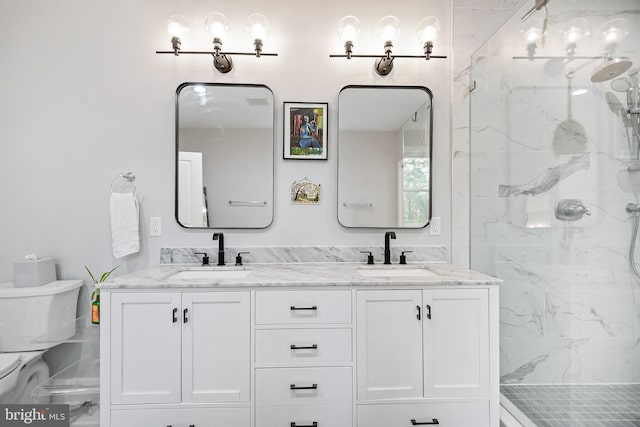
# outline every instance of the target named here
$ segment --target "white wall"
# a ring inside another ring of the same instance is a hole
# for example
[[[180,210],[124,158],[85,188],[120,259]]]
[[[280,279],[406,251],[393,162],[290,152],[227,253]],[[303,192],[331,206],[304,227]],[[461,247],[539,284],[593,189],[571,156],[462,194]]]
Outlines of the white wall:
[[[276,204],[274,225],[263,231],[227,231],[227,242],[231,245],[265,245],[382,244],[383,234],[377,230],[348,230],[336,222],[336,140],[337,96],[341,87],[348,84],[425,85],[434,93],[434,183],[433,214],[442,217],[442,237],[431,237],[426,229],[398,232],[398,241],[407,244],[435,244],[450,247],[450,144],[449,115],[450,60],[396,60],[394,73],[382,79],[373,72],[373,59],[330,60],[329,54],[343,51],[334,28],[344,14],[355,14],[362,20],[362,41],[356,44],[357,53],[381,52],[381,45],[375,34],[375,22],[391,12],[401,20],[401,35],[394,50],[399,54],[420,53],[421,47],[414,39],[416,25],[425,15],[439,15],[444,32],[433,54],[450,54],[450,1],[402,0],[392,4],[359,0],[348,2],[329,0],[322,3],[278,2],[220,0],[213,5],[205,1],[141,0],[80,1],[76,0],[0,0],[0,39],[4,41],[0,85],[1,198],[0,221],[0,282],[12,280],[12,263],[31,251],[58,259],[60,278],[86,278],[83,264],[101,272],[120,264],[117,275],[158,264],[161,246],[211,246],[211,232],[181,229],[174,219],[174,95],[176,87],[185,80],[268,84],[275,94],[277,124],[282,123],[282,101],[329,102],[329,161],[284,161],[281,154],[282,128],[276,129]],[[191,20],[197,42],[183,48],[208,49],[208,39],[199,27],[212,9],[225,13],[233,27],[224,47],[230,50],[250,50],[252,42],[244,35],[244,20],[253,10],[268,14],[272,24],[272,40],[265,45],[265,52],[279,52],[276,58],[235,57],[236,69],[224,76],[212,70],[210,57],[157,55],[153,52],[170,48],[164,25],[168,16],[179,12]],[[123,260],[112,259],[108,207],[109,183],[119,172],[135,171],[138,196],[141,202],[142,252]],[[305,176],[323,185],[326,197],[320,206],[291,206],[288,199],[289,184]],[[148,217],[163,217],[163,237],[148,237]],[[297,218],[303,208],[309,229],[300,234]]]

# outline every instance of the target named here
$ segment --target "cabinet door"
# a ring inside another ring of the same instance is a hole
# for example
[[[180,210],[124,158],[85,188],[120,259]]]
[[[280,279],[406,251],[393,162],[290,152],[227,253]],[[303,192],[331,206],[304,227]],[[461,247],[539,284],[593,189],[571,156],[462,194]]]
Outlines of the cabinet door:
[[[183,293],[183,310],[181,316],[184,323],[183,336],[183,401],[198,403],[227,402],[241,402],[250,400],[250,301],[249,292],[203,292],[201,293]]]
[[[362,400],[381,399],[410,398],[423,396],[422,380],[423,376],[422,341],[422,320],[418,317],[422,304],[422,292],[418,290],[358,291],[357,296],[357,355],[358,399]]]
[[[424,333],[424,350],[425,358],[424,381],[426,397],[442,397],[489,396],[489,348],[488,289],[455,289],[453,290],[442,290],[424,291],[423,297],[425,306]]]
[[[162,292],[164,293],[113,293],[111,299],[112,304],[111,309],[111,401],[115,404],[160,403],[180,403],[181,383],[181,331],[182,325],[179,313],[181,304],[180,293]]]

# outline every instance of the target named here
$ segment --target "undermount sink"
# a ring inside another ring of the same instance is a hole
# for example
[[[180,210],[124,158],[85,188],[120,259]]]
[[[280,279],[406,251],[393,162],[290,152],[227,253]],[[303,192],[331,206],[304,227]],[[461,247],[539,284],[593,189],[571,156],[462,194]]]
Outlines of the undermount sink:
[[[246,277],[253,271],[249,270],[184,270],[171,275],[166,278],[171,279],[237,279]]]
[[[439,277],[439,275],[427,269],[423,268],[410,268],[406,269],[400,268],[396,268],[392,269],[359,269],[358,272],[361,276],[366,277],[378,277],[382,278],[403,277],[414,277],[418,278],[425,277]]]

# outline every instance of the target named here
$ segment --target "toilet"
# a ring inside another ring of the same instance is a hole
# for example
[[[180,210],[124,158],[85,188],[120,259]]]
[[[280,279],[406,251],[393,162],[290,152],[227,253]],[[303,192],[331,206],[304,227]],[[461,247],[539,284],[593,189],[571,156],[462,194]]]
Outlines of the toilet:
[[[50,377],[48,365],[42,357],[46,350],[59,344],[72,337],[76,331],[76,311],[79,291],[84,282],[80,280],[62,280],[35,287],[14,287],[13,283],[0,284],[0,404],[32,403],[32,391]]]

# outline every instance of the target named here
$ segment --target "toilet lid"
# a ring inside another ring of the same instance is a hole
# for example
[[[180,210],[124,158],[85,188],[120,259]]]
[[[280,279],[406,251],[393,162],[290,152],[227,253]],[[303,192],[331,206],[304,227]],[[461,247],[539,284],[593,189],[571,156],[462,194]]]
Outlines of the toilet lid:
[[[24,356],[20,353],[0,353],[0,379],[4,378],[13,372],[24,364]]]

